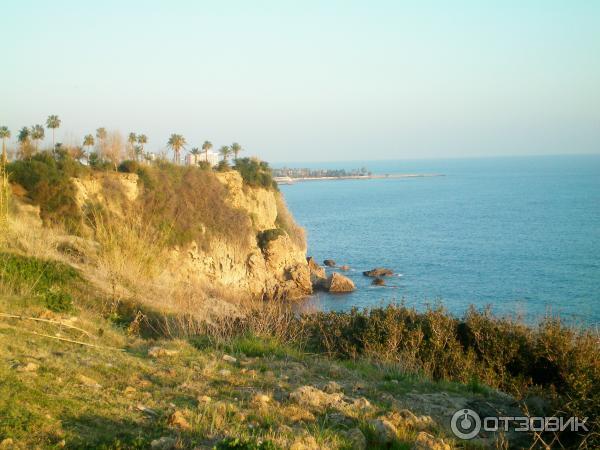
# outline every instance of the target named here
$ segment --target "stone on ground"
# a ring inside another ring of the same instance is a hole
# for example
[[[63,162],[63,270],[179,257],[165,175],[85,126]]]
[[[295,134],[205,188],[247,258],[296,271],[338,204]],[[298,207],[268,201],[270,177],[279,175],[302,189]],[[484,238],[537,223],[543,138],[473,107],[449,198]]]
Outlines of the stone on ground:
[[[434,437],[432,435],[422,431],[423,432],[419,432],[415,441],[412,448],[414,450],[449,450],[451,449],[450,445],[444,442],[443,439]]]
[[[376,419],[370,420],[369,423],[373,429],[374,434],[374,438],[377,443],[384,445],[392,443],[397,437],[397,429],[390,421],[383,417],[381,417]]]

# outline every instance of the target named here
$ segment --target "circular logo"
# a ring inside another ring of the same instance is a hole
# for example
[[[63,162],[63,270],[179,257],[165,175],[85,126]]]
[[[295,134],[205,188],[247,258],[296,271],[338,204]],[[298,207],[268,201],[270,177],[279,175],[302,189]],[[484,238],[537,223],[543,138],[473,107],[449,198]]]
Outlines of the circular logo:
[[[474,438],[479,432],[481,428],[481,420],[478,414],[474,411],[470,409],[462,409],[455,412],[451,420],[451,429],[456,437],[467,440]]]

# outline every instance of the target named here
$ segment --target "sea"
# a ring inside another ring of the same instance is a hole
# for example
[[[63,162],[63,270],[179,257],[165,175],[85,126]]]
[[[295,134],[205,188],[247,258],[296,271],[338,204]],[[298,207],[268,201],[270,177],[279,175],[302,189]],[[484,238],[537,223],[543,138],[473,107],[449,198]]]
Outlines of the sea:
[[[297,222],[306,229],[309,254],[318,260],[333,259],[339,265],[349,265],[351,269],[343,273],[354,281],[357,290],[348,294],[315,293],[307,302],[307,306],[324,310],[345,310],[403,303],[418,310],[441,305],[459,318],[472,305],[480,310],[489,307],[495,315],[514,317],[533,324],[549,316],[559,316],[564,322],[589,327],[600,326],[600,155],[551,156],[305,163],[285,164],[285,166],[349,170],[366,166],[373,174],[442,174],[434,177],[305,181],[279,186]],[[385,286],[375,286],[361,272],[376,267],[391,268],[396,274],[387,279]]]

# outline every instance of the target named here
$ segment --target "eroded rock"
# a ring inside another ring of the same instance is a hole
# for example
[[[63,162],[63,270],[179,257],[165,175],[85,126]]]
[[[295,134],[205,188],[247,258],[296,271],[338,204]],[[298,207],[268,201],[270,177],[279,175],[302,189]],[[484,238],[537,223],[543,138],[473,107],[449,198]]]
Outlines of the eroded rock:
[[[363,275],[370,277],[379,277],[379,278],[393,275],[395,273],[390,269],[380,267],[371,270],[365,271],[363,271]]]
[[[325,285],[328,291],[334,293],[340,293],[351,292],[355,290],[355,286],[352,280],[338,273],[334,273],[329,276]]]

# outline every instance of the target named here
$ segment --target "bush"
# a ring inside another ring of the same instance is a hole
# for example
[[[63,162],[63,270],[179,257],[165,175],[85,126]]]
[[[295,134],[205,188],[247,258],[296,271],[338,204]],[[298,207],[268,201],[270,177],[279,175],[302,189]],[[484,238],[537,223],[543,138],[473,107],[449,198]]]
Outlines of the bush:
[[[73,298],[67,290],[74,288],[74,283],[81,280],[77,271],[66,265],[55,261],[49,261],[7,253],[0,253],[0,284],[13,293],[25,292],[38,296],[47,308],[56,312],[65,312],[73,309]]]
[[[212,164],[206,161],[199,161],[197,164],[197,165],[201,170],[205,170],[208,171],[212,169]]]
[[[501,389],[522,398],[529,393],[543,392],[546,397],[553,399],[556,410],[549,413],[591,418],[591,428],[597,429],[600,409],[600,352],[597,333],[590,331],[579,331],[565,326],[555,319],[547,319],[534,328],[506,319],[493,317],[488,311],[479,312],[472,308],[462,320],[451,316],[441,308],[431,308],[423,313],[401,306],[392,306],[361,311],[354,309],[348,312],[322,312],[301,317],[299,325],[306,330],[308,350],[322,352],[342,358],[366,357],[375,360],[399,363],[409,372],[422,373],[436,380],[446,380],[472,384],[482,382],[492,387]],[[572,436],[565,436],[566,441],[582,439]]]
[[[67,312],[73,310],[73,301],[72,296],[68,293],[60,291],[50,290],[45,293],[44,298],[44,302],[46,307],[52,311],[57,312]]]
[[[226,172],[230,170],[231,170],[231,166],[229,164],[226,160],[222,160],[217,164],[216,169],[219,172]]]
[[[236,161],[234,168],[240,173],[245,183],[249,186],[278,190],[277,185],[273,179],[271,170],[269,167],[268,163],[252,158],[241,158]]]
[[[105,160],[96,152],[92,152],[88,157],[88,163],[90,167],[96,170],[101,171],[107,171],[112,170],[113,166],[110,162]]]
[[[167,244],[183,245],[195,240],[200,245],[206,244],[211,236],[221,237],[238,246],[245,247],[249,245],[252,227],[249,217],[242,211],[229,206],[225,199],[227,195],[226,188],[211,171],[200,170],[196,167],[183,167],[165,163],[160,163],[155,167],[146,168],[147,176],[142,179],[144,189],[140,198],[142,214],[147,222],[167,235]]]
[[[263,251],[265,251],[267,247],[269,242],[276,240],[280,236],[287,234],[283,230],[279,228],[269,229],[258,233],[257,237],[257,241],[259,248]]]
[[[87,172],[86,168],[69,156],[65,151],[57,152],[54,156],[46,152],[37,154],[30,159],[15,161],[7,166],[11,181],[20,185],[26,189],[28,198],[35,204],[40,206],[40,217],[46,225],[62,225],[70,232],[76,234],[80,232],[83,223],[81,212],[75,200],[75,189],[70,178],[80,176]]]
[[[13,284],[17,288],[26,288],[33,287],[36,291],[40,292],[48,290],[56,286],[63,286],[74,282],[80,280],[80,276],[76,270],[64,264],[54,261],[49,261],[31,257],[27,257],[9,253],[0,253],[0,282]]]
[[[136,173],[140,170],[141,166],[140,165],[137,161],[131,160],[126,160],[122,162],[121,162],[118,167],[117,171],[124,173]]]

